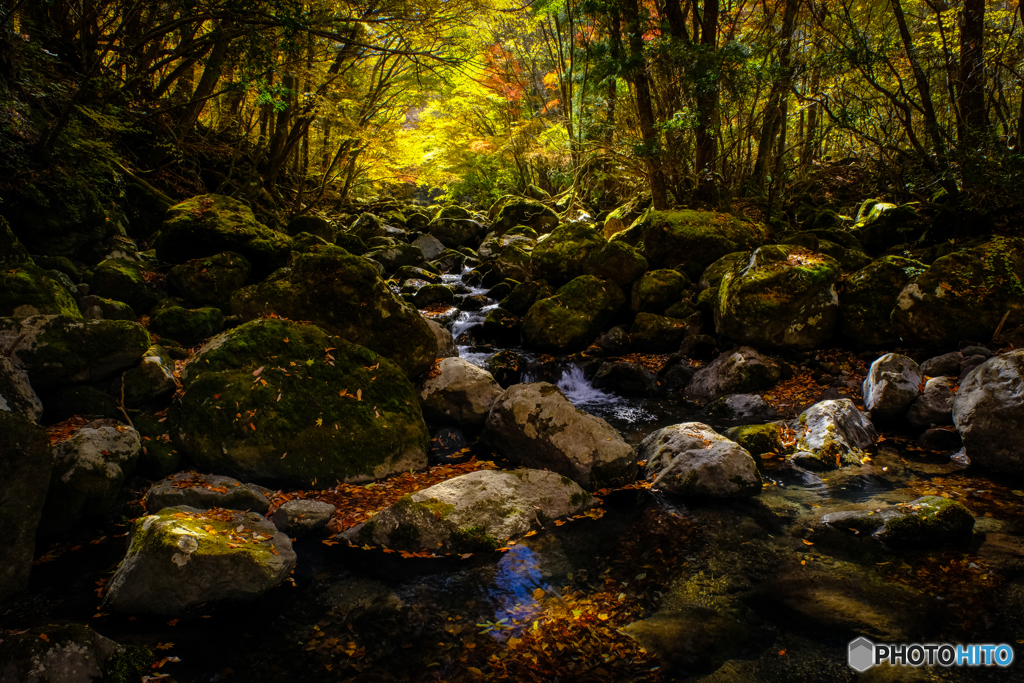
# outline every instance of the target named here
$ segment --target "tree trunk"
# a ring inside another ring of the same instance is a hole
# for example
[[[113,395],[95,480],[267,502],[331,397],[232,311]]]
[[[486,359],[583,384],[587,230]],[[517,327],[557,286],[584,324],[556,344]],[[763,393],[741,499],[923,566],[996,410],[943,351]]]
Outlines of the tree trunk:
[[[712,68],[705,75],[704,82],[698,85],[696,100],[697,118],[695,163],[697,176],[696,188],[698,197],[704,200],[715,202],[717,191],[714,174],[717,154],[715,136],[715,131],[719,102],[719,90],[717,68]],[[719,0],[705,0],[701,26],[701,46],[705,52],[704,56],[708,61],[716,49],[719,14]]]
[[[219,36],[206,62],[204,70],[199,82],[188,104],[179,118],[176,128],[176,137],[180,140],[191,132],[198,120],[208,100],[213,93],[221,76],[232,38],[230,33],[224,25],[217,29]]]
[[[792,81],[791,45],[800,0],[786,0],[782,27],[779,36],[780,43],[779,52],[779,76],[772,85],[765,111],[763,125],[758,145],[756,159],[753,172],[753,185],[758,191],[763,190],[773,143],[781,128],[785,128],[784,97],[789,91]]]
[[[622,14],[626,24],[633,67],[630,75],[635,91],[639,124],[644,148],[643,152],[654,208],[659,211],[668,208],[665,179],[661,164],[661,150],[657,132],[655,128],[655,120],[650,90],[650,82],[646,63],[643,57],[644,40],[639,15],[639,0],[624,0],[622,6]]]
[[[960,69],[958,87],[959,108],[963,122],[961,145],[974,146],[983,134],[986,127],[984,55],[983,48],[984,30],[985,0],[964,0],[961,18],[960,39]]]

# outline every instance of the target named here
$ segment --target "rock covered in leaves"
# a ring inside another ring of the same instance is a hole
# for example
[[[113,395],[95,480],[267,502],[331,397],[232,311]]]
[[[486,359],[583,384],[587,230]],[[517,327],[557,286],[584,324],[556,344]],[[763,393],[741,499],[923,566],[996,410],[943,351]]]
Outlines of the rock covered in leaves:
[[[1015,350],[989,359],[977,367],[964,378],[954,400],[952,416],[962,438],[968,456],[972,462],[1003,472],[1024,473],[1024,444],[1016,436],[1024,419],[1024,402],[1021,397],[1024,386],[1024,350]]]
[[[757,495],[761,490],[762,482],[755,463],[749,452],[731,440],[717,433],[707,425],[697,422],[690,422],[670,426],[652,433],[638,446],[639,459],[646,459],[645,478],[660,490],[681,495],[719,497],[740,497]]]
[[[258,513],[223,510],[201,510],[183,506],[166,508],[157,513],[137,519],[132,528],[128,552],[109,584],[104,604],[112,610],[131,613],[176,614],[202,603],[214,600],[241,600],[255,598],[283,581],[295,565],[296,558],[288,537],[277,530],[271,522]]]
[[[917,363],[907,356],[890,353],[880,357],[873,362],[863,383],[864,405],[874,419],[892,419],[902,416],[920,394],[920,386],[924,382],[922,373]]]
[[[502,392],[501,387],[487,371],[461,358],[446,358],[440,362],[423,383],[419,396],[425,418],[432,423],[446,423],[461,426],[481,426],[485,421],[492,405]]]
[[[239,254],[250,262],[254,273],[261,277],[286,264],[290,255],[291,241],[289,237],[258,222],[249,206],[231,197],[211,194],[193,197],[170,208],[154,242],[157,256],[162,261],[178,264],[194,259],[205,259],[227,251]]]
[[[251,484],[244,484],[235,479],[221,475],[203,474],[191,472],[180,472],[153,484],[144,496],[143,504],[148,512],[155,513],[166,507],[186,506],[198,509],[224,508],[234,510],[254,511],[263,514],[269,510],[271,502],[261,487]]]
[[[168,282],[185,298],[196,303],[210,305],[226,310],[230,308],[231,293],[244,286],[252,266],[247,259],[238,253],[227,251],[204,258],[194,259],[172,268],[168,274]]]
[[[271,520],[278,529],[290,536],[303,536],[324,528],[331,519],[335,512],[335,506],[322,501],[314,500],[297,499],[284,502],[272,515]]]
[[[313,325],[300,325],[276,319],[255,320],[215,337],[194,356],[183,371],[184,396],[173,408],[172,421],[179,440],[198,467],[251,480],[281,481],[304,485],[342,481],[366,481],[425,466],[428,436],[414,388],[399,367],[375,352],[333,336]]]
[[[730,394],[752,392],[772,386],[781,376],[779,365],[772,359],[759,353],[752,348],[744,346],[721,354],[711,363],[699,369],[685,389],[687,395],[692,397],[711,400]]]
[[[879,512],[872,510],[841,511],[824,515],[821,519],[822,524],[841,530],[851,530],[870,534],[880,540],[897,543],[910,542],[944,542],[962,540],[971,536],[975,522],[974,516],[961,502],[938,496],[925,496],[912,501],[883,509]]]
[[[604,420],[576,409],[555,385],[543,382],[513,385],[495,401],[487,418],[485,437],[498,452],[510,461],[530,467],[547,468],[566,476],[589,490],[632,483],[637,471],[636,458],[632,447],[625,443],[620,434]]]
[[[871,421],[859,411],[850,399],[824,400],[805,410],[791,426],[796,433],[796,448],[799,452],[794,457],[800,464],[820,468],[834,468],[846,465],[860,465],[864,456],[863,450],[874,444],[877,433]]]
[[[30,421],[38,421],[43,412],[43,405],[34,390],[24,369],[13,360],[0,353],[0,411],[12,412],[21,416]]]
[[[46,433],[42,428],[11,412],[0,411],[0,486],[0,545],[3,549],[4,560],[0,565],[0,607],[10,597],[26,587],[34,555],[36,535],[49,485],[54,458],[48,444]]]
[[[459,476],[406,496],[365,524],[343,533],[342,538],[364,544],[382,545],[396,550],[464,553],[495,550],[506,542],[523,536],[538,524],[542,526],[553,520],[577,513],[594,504],[592,497],[569,478],[553,472],[530,469],[519,469],[511,471],[482,470]]]
[[[554,296],[536,301],[530,308],[523,320],[523,337],[526,347],[542,351],[561,352],[582,349],[589,345],[625,302],[625,296],[620,288],[614,282],[586,275],[575,279],[557,290]]]
[[[839,316],[839,300],[836,287],[840,273],[839,263],[827,256],[810,252],[801,247],[770,245],[757,249],[749,260],[739,260],[722,278],[714,305],[715,324],[718,332],[738,342],[761,348],[808,349],[819,345],[832,338]]]
[[[137,677],[137,669],[127,648],[101,635],[87,626],[75,624],[50,624],[4,637],[0,642],[0,683],[89,683],[93,681],[112,680],[111,672],[128,671]]]
[[[333,246],[318,253],[298,255],[290,268],[280,270],[264,282],[238,291],[232,301],[233,312],[248,320],[273,314],[294,320],[307,320],[353,343],[369,348],[397,364],[412,378],[430,368],[437,355],[437,340],[426,321],[415,309],[404,304],[387,286],[370,263]]]
[[[131,321],[85,320],[60,316],[36,316],[18,320],[0,318],[0,349],[16,345],[16,355],[27,372],[33,386],[39,390],[67,383],[104,380],[120,370],[137,364],[150,346],[149,334],[140,324]]]

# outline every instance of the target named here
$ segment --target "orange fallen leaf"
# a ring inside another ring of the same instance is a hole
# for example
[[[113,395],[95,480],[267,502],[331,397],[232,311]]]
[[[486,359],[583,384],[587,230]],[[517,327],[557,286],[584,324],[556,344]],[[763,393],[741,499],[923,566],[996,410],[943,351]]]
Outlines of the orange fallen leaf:
[[[40,634],[39,637],[41,639],[45,642],[50,642],[50,640],[46,634]]]
[[[804,544],[809,546],[814,545],[814,543],[805,539],[802,539],[802,540]]]

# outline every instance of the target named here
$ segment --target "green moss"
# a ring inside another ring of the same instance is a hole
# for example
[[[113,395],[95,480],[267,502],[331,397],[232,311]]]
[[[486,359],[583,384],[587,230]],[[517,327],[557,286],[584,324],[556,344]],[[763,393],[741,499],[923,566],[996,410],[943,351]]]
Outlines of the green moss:
[[[80,318],[81,314],[77,304],[69,292],[42,269],[30,262],[26,262],[0,270],[0,317],[9,316],[25,317],[31,315],[59,315]]]
[[[377,524],[374,520],[369,520],[361,527],[358,533],[358,537],[361,542],[368,545],[374,543],[374,536]]]
[[[150,322],[150,326],[153,331],[163,337],[167,337],[184,344],[192,344],[212,336],[222,330],[224,326],[224,314],[219,308],[207,307],[196,309],[189,309],[179,306],[170,306],[160,310],[153,315]]]
[[[537,301],[528,311],[523,322],[523,335],[528,346],[539,350],[554,351],[570,351],[585,348],[606,325],[625,302],[625,297],[621,290],[614,282],[590,276],[581,276],[560,288],[553,297]]]
[[[889,541],[897,541],[948,540],[970,535],[974,525],[974,519],[970,512],[958,501],[936,496],[926,496],[900,507],[900,511],[886,518],[884,526],[876,533]]]
[[[126,646],[123,652],[112,657],[106,664],[104,668],[103,680],[108,683],[134,683],[140,680],[141,675],[149,669],[156,658],[152,650],[142,647]]]
[[[738,444],[756,457],[768,453],[780,453],[786,450],[782,444],[781,429],[778,424],[765,424],[763,425],[746,425],[732,428],[726,431],[724,435]]]
[[[417,544],[421,535],[419,528],[415,524],[409,523],[401,523],[389,534],[388,539],[389,545],[402,546],[409,547]]]
[[[592,495],[585,491],[575,493],[570,497],[569,502],[571,507],[576,508],[589,504],[592,499]]]
[[[458,529],[452,534],[458,548],[470,551],[493,551],[502,546],[501,543],[487,532],[486,528],[482,526],[477,526]]]

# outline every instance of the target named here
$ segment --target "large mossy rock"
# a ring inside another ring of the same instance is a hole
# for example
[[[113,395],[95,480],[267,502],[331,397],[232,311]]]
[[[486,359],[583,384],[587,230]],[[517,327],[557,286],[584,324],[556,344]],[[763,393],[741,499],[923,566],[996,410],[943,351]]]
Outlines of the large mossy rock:
[[[190,345],[210,337],[224,329],[225,318],[221,309],[212,306],[195,309],[191,309],[176,305],[163,305],[152,313],[150,323],[150,329],[159,336],[171,339],[185,345]]]
[[[925,265],[917,261],[896,256],[884,256],[852,274],[845,281],[840,302],[841,330],[843,336],[862,348],[882,348],[899,342],[899,336],[893,328],[891,321],[893,310],[900,293],[912,279],[927,269]]]
[[[832,338],[839,316],[839,301],[836,286],[840,273],[839,263],[827,256],[810,252],[800,247],[772,245],[757,249],[748,261],[739,261],[722,277],[714,310],[715,323],[718,332],[738,342],[760,348],[808,349],[816,347]]]
[[[660,490],[674,494],[707,497],[744,497],[760,494],[762,481],[755,462],[749,452],[738,444],[717,433],[707,425],[695,421],[666,427],[651,434],[638,447],[638,457],[647,461],[644,476]]]
[[[194,302],[229,309],[232,293],[244,285],[251,269],[251,265],[247,259],[239,254],[231,252],[223,252],[206,258],[194,259],[172,268],[168,275],[168,282],[185,298]]]
[[[684,292],[691,284],[686,275],[678,271],[670,269],[658,269],[646,273],[634,283],[631,293],[631,309],[637,313],[653,313],[661,315],[672,305],[681,301]]]
[[[24,317],[36,315],[62,315],[70,317],[81,317],[78,305],[69,291],[57,280],[40,267],[31,262],[22,262],[0,270],[0,316]]]
[[[585,272],[596,277],[610,279],[622,287],[627,287],[645,273],[649,267],[648,261],[633,247],[623,242],[608,242],[595,251],[591,251],[586,259]]]
[[[483,235],[485,230],[483,224],[468,217],[460,218],[436,217],[428,226],[429,234],[438,240],[446,247],[453,248],[475,246]]]
[[[138,323],[127,321],[85,320],[60,316],[34,316],[26,319],[0,319],[0,348],[10,347],[18,340],[15,353],[28,374],[34,388],[40,390],[67,383],[97,381],[108,378],[120,370],[131,367],[138,363],[150,346],[149,333]]]
[[[431,367],[437,355],[437,340],[426,321],[417,310],[407,305],[390,290],[370,263],[339,248],[331,248],[320,253],[299,255],[290,268],[279,271],[263,283],[238,290],[232,301],[233,312],[248,320],[274,314],[294,320],[310,321],[322,328],[349,341],[377,352],[397,364],[412,378]]]
[[[574,514],[593,504],[593,498],[570,479],[554,472],[530,469],[508,471],[482,470],[456,477],[404,497],[360,527],[342,535],[347,540],[379,545],[398,550],[464,553],[469,552],[491,551],[529,532],[540,519],[544,523]]]
[[[158,302],[158,296],[146,281],[144,274],[144,265],[139,262],[119,258],[104,260],[94,268],[90,280],[90,294],[126,303],[136,311],[146,312]]]
[[[544,279],[554,286],[559,286],[587,273],[585,266],[590,256],[601,249],[607,241],[596,228],[584,223],[569,223],[557,227],[539,241],[532,253],[533,274],[536,279]]]
[[[626,230],[615,235],[613,239],[624,241],[637,247],[653,268],[678,268],[695,280],[716,260],[729,253],[754,249],[764,244],[767,238],[767,230],[763,225],[746,222],[735,215],[705,211],[684,210],[680,211],[648,211]]]
[[[291,241],[289,237],[258,222],[250,208],[236,199],[220,195],[201,195],[182,202],[170,208],[154,243],[158,258],[169,263],[181,264],[193,259],[202,259],[227,251],[238,253],[251,263],[254,274],[261,277],[286,264],[290,254]]]
[[[1024,440],[1017,438],[1024,418],[1024,350],[1015,350],[989,359],[970,372],[961,384],[953,404],[953,420],[962,437],[966,453],[972,461],[995,470],[1017,474],[1024,473]]]
[[[651,313],[640,313],[635,318],[629,334],[632,349],[639,352],[652,353],[672,353],[678,349],[688,329],[686,323],[681,320]]]
[[[899,296],[892,314],[892,326],[906,345],[932,348],[955,347],[963,340],[990,339],[1006,311],[1024,309],[1024,239],[996,238],[976,248],[961,250],[936,259],[928,270],[906,285]]]
[[[399,367],[373,351],[330,335],[318,327],[260,318],[213,338],[189,363],[181,375],[186,393],[172,411],[173,430],[193,461],[203,469],[244,479],[309,485],[314,482],[367,481],[425,466],[428,436],[414,387]]]
[[[9,598],[26,587],[33,560],[37,530],[48,491],[53,463],[53,456],[48,443],[46,432],[40,427],[15,414],[0,410],[0,520],[0,545],[3,549],[3,560],[0,564],[0,609]]]
[[[255,598],[282,582],[295,566],[296,557],[288,537],[259,513],[224,510],[201,510],[183,506],[165,508],[159,512],[136,520],[132,528],[128,552],[108,585],[104,606],[119,612],[159,614],[177,614],[205,602],[216,600],[246,600]]]
[[[554,384],[540,383],[512,385],[495,401],[487,418],[485,438],[498,452],[511,461],[529,467],[550,469],[566,476],[588,490],[625,485],[632,482],[637,472],[636,458],[632,447],[625,443],[620,434],[604,420],[577,409]]]
[[[522,225],[533,229],[539,234],[545,234],[555,229],[559,221],[555,211],[536,200],[521,198],[513,198],[505,202],[496,216],[492,229],[497,233],[501,234],[514,227]]]
[[[843,511],[826,514],[821,519],[822,524],[843,531],[849,530],[871,534],[875,538],[889,543],[907,544],[955,542],[970,539],[975,523],[975,518],[961,502],[938,496],[925,496],[911,501],[882,509]]]
[[[625,296],[620,288],[612,281],[585,275],[575,279],[557,290],[554,296],[537,301],[531,306],[523,320],[523,336],[527,347],[538,350],[558,352],[579,350],[589,345],[625,302]]]

